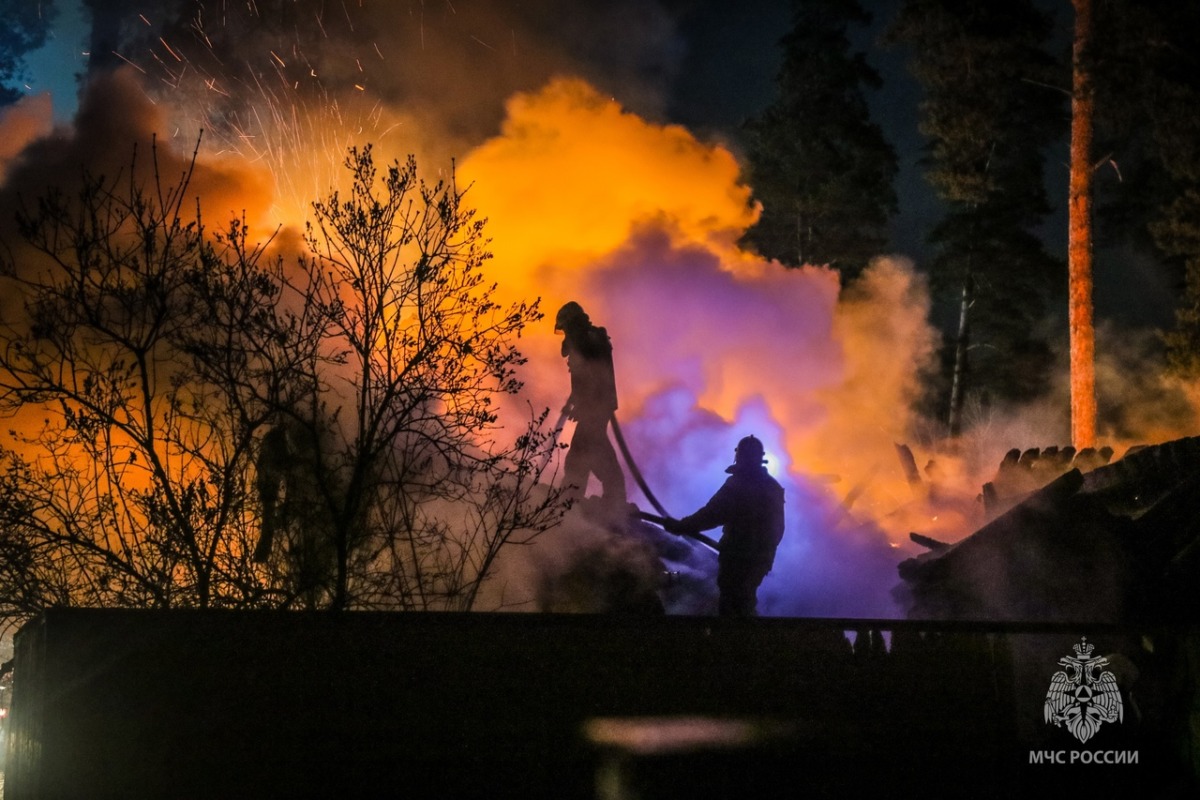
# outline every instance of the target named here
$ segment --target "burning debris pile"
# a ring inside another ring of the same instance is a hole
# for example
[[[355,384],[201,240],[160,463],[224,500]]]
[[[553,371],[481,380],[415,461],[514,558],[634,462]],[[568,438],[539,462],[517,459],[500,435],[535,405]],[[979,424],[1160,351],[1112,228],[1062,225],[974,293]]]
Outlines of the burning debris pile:
[[[989,520],[1021,501],[1031,492],[1049,483],[1072,469],[1077,469],[1082,473],[1087,473],[1110,462],[1114,453],[1113,448],[1106,446],[1098,449],[1091,447],[1078,451],[1072,446],[1063,447],[1051,446],[1044,448],[1031,448],[1024,451],[1015,448],[1008,451],[1002,461],[993,480],[983,485],[982,497],[986,516]]]
[[[1032,492],[961,542],[951,545],[914,534],[913,539],[931,550],[898,565],[903,582],[896,592],[911,618],[948,619],[1096,621],[1112,622],[1185,618],[1200,602],[1195,579],[1200,566],[1200,519],[1195,512],[1195,496],[1200,484],[1200,436],[1133,450],[1117,461],[1086,473],[1077,465]]]
[[[710,614],[717,606],[716,581],[717,553],[696,539],[668,534],[659,527],[633,517],[606,520],[597,509],[601,499],[592,497],[581,500],[554,534],[573,544],[556,552],[556,559],[541,564],[536,578],[538,610],[550,612],[635,614],[640,615],[684,614]]]

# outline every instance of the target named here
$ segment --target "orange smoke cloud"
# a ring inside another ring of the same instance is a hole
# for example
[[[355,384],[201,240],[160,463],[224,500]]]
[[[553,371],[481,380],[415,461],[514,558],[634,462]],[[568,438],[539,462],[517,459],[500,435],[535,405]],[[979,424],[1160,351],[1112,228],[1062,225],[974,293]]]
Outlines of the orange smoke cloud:
[[[507,279],[526,285],[558,282],[557,291],[568,295],[573,288],[572,271],[583,268],[597,253],[609,253],[624,243],[639,224],[652,223],[673,233],[678,241],[729,243],[755,220],[757,213],[750,203],[750,188],[738,182],[740,167],[727,149],[699,142],[683,127],[651,125],[579,79],[555,79],[539,92],[518,94],[509,100],[501,134],[472,151],[461,167],[461,177],[473,184],[467,197],[488,216],[496,255]]]
[[[654,124],[630,113],[580,80],[558,79],[536,93],[514,96],[500,135],[478,147],[464,160],[459,176],[473,183],[467,197],[488,218],[498,276],[521,296],[542,296],[550,315],[566,300],[578,300],[613,339],[623,421],[635,420],[665,393],[685,389],[697,413],[714,414],[731,426],[751,419],[777,441],[774,462],[798,475],[838,474],[843,492],[863,476],[873,476],[865,492],[878,498],[863,507],[907,501],[907,490],[892,443],[906,438],[920,375],[934,348],[925,285],[907,264],[883,259],[843,292],[836,272],[821,267],[788,270],[737,248],[735,243],[758,216],[734,155],[720,145],[701,142],[684,128]],[[566,374],[548,321],[527,347],[531,354],[530,389],[538,404],[556,408],[566,395]],[[662,447],[645,441],[646,451]]]
[[[914,420],[912,406],[918,395],[922,374],[935,354],[936,336],[928,322],[929,298],[925,282],[905,260],[879,259],[853,284],[843,292],[837,306],[832,334],[841,343],[843,371],[837,384],[818,392],[827,415],[822,425],[798,442],[803,462],[814,471],[843,477],[842,492],[849,492],[857,481],[863,486],[862,506],[885,514],[912,498],[894,450],[894,443],[908,442]],[[888,532],[895,538],[906,537],[910,528],[907,521]]]
[[[831,438],[858,451],[866,438],[889,442],[905,428],[919,368],[931,351],[927,296],[912,270],[889,261],[873,270],[839,302],[839,275],[820,266],[788,271],[739,250],[733,244],[758,217],[735,157],[722,146],[700,142],[682,127],[653,125],[576,79],[557,79],[539,92],[513,97],[500,135],[471,152],[462,165],[461,177],[473,183],[467,197],[487,218],[499,275],[520,294],[544,296],[548,313],[566,300],[579,299],[610,332],[619,349],[618,366],[630,408],[672,380],[688,382],[706,407],[730,419],[750,397],[769,397],[780,423],[804,437],[791,440],[799,456],[805,441],[826,440],[825,452],[846,450],[828,443]],[[814,471],[827,471],[829,460],[810,456],[801,461]]]

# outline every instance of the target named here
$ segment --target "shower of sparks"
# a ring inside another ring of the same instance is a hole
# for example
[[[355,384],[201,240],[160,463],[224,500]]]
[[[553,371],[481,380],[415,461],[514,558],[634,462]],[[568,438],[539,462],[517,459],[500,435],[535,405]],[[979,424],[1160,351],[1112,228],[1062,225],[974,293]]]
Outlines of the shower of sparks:
[[[290,41],[275,40],[258,55],[238,57],[227,51],[230,43],[244,41],[243,29],[271,39],[264,31],[273,21],[263,19],[257,6],[251,2],[240,10],[222,4],[215,19],[206,5],[200,5],[186,24],[186,35],[171,36],[143,13],[136,18],[154,34],[145,48],[113,53],[117,58],[168,88],[165,100],[175,108],[179,123],[176,136],[204,140],[205,151],[224,158],[238,158],[268,171],[274,183],[275,215],[289,223],[299,223],[306,215],[308,203],[324,195],[342,179],[342,163],[349,147],[367,140],[382,144],[402,123],[389,117],[381,100],[371,93],[371,65],[387,64],[386,52],[378,41],[358,42],[353,33],[365,26],[357,25],[350,6],[340,4],[353,46],[331,36],[326,18],[318,12],[310,19],[312,42],[305,42],[300,24],[295,26]],[[375,57],[366,61],[352,51],[358,47],[368,48]],[[336,75],[356,75],[351,82]]]

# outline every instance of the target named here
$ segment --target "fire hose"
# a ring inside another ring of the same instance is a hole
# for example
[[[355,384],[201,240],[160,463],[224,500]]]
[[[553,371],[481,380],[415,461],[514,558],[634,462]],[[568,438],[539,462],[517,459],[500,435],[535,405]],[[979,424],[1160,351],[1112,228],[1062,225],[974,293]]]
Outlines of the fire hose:
[[[637,465],[632,458],[615,414],[611,418],[611,424],[614,436],[625,462],[639,487],[644,495],[663,518],[672,519],[671,515],[668,513],[649,488]]]
[[[641,472],[632,457],[617,420],[615,413],[611,418],[613,434],[627,466],[644,495],[660,514],[654,515],[639,510],[638,517],[646,521],[651,522],[665,528],[668,521],[673,519],[649,488]],[[719,551],[719,543],[711,538],[699,532],[689,532],[683,534],[704,544],[715,551]]]
[[[644,495],[660,514],[656,515],[639,510],[637,516],[642,519],[665,528],[665,523],[674,518],[665,509],[651,490],[635,461],[632,457],[614,413],[610,419],[614,437],[627,467]],[[696,540],[719,553],[719,542],[699,532],[689,533],[681,534]],[[564,409],[553,428],[555,441],[568,418],[567,411]]]
[[[702,533],[696,532],[689,532],[680,534],[696,540],[717,552],[721,551],[719,542]],[[637,516],[641,519],[664,527],[670,518],[655,515],[645,512],[639,511]]]

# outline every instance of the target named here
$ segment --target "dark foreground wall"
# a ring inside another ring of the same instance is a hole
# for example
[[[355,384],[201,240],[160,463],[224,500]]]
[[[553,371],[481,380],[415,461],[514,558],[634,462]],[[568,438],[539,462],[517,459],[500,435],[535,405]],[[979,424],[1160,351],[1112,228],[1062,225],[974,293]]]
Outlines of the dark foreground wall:
[[[1196,662],[1196,637],[1184,631],[1078,630],[1062,628],[766,619],[632,618],[544,615],[342,614],[56,610],[46,614],[18,633],[4,798],[449,797],[590,797],[632,789],[646,797],[789,797],[870,792],[875,796],[990,797],[1121,789],[1152,797],[1190,789],[1194,750],[1186,730],[1199,706],[1189,665]],[[1051,676],[1081,635],[1123,658],[1126,720],[1103,728],[1086,746],[1041,720],[1042,705]],[[1079,751],[1138,752],[1138,764],[1081,765],[1029,764],[1033,748],[1067,758]],[[852,649],[846,632],[864,628]],[[1157,637],[1153,654],[1145,646],[1145,635]]]

